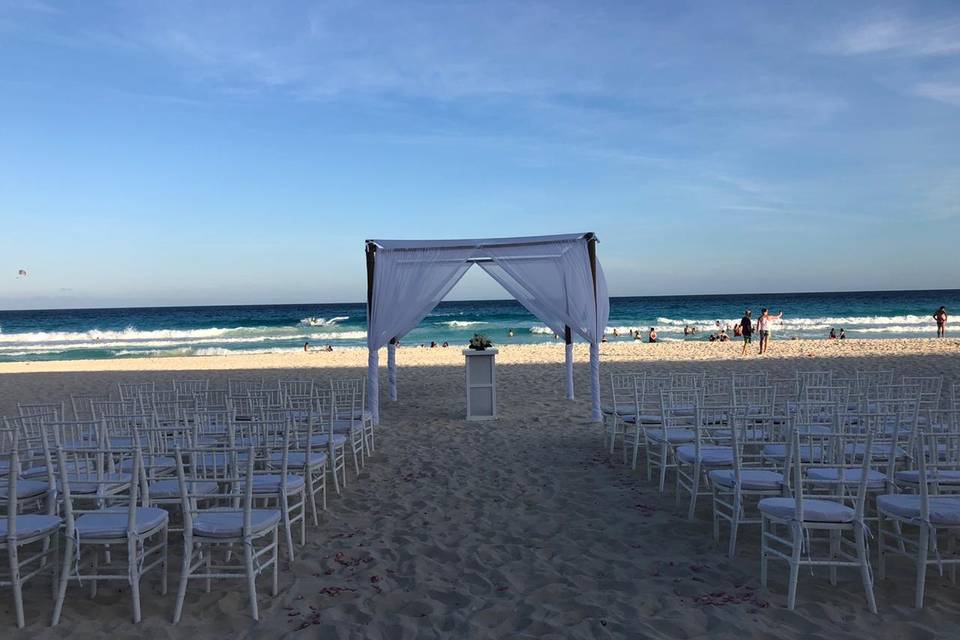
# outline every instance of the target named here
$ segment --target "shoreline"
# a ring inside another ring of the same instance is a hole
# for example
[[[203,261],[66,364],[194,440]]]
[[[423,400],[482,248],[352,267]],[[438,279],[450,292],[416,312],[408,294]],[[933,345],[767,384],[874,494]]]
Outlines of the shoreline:
[[[769,353],[758,357],[756,341],[748,350],[747,356],[741,358],[742,341],[733,339],[728,342],[663,342],[655,344],[621,341],[601,344],[601,362],[664,361],[718,361],[727,360],[741,362],[774,360],[780,358],[814,357],[833,358],[884,356],[960,355],[960,337],[942,339],[933,338],[818,340],[772,339]],[[367,356],[365,347],[343,347],[330,352],[320,350],[303,353],[272,353],[128,358],[77,360],[27,361],[0,363],[0,374],[117,371],[183,371],[206,370],[295,369],[366,367]],[[530,344],[496,344],[499,364],[562,363],[564,358],[563,342]],[[446,366],[463,363],[462,346],[438,347],[400,346],[397,351],[398,366]],[[580,365],[588,360],[588,344],[575,343],[575,361]],[[380,357],[381,370],[386,366],[385,348]]]

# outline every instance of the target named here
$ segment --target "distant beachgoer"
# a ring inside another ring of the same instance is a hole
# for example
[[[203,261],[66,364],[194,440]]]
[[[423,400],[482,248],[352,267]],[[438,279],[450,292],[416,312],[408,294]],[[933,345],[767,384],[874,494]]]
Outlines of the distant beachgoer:
[[[640,332],[638,328],[633,335],[634,336],[634,340],[642,340],[641,332]]]
[[[435,348],[437,347],[437,343],[435,341],[431,341],[430,346],[430,348]]]
[[[845,329],[843,328],[841,328],[839,335],[839,339],[842,340],[846,339]]]
[[[442,347],[446,348],[449,347],[449,343],[446,341],[445,340],[442,344]]]
[[[327,352],[331,352],[334,350],[332,345],[328,344],[327,346],[326,344],[325,351]]]
[[[614,328],[612,334],[614,337],[618,337],[619,336],[618,331],[616,328]]]
[[[308,352],[309,348],[309,342],[305,342],[303,348],[304,352]]]
[[[768,350],[768,346],[771,329],[771,325],[772,321],[781,319],[783,314],[781,310],[777,316],[770,316],[767,308],[763,308],[761,314],[757,322],[757,329],[760,335],[760,349],[759,354],[762,355]]]
[[[829,336],[829,339],[833,340],[837,339],[837,335],[835,329],[836,328],[831,328]]]
[[[602,343],[606,343],[608,341],[605,332],[602,336],[601,341]]]
[[[753,327],[751,317],[751,309],[746,309],[739,325],[741,330],[741,334],[743,338],[743,343],[742,356],[746,355],[747,348],[751,343],[752,339]]]
[[[948,316],[945,306],[941,306],[933,316],[937,324],[937,337],[941,338],[945,337],[945,333]]]
[[[651,327],[648,334],[648,342],[651,343],[656,343],[657,341],[657,333],[654,327]]]
[[[507,336],[512,338],[513,336],[514,338],[514,333],[512,329],[509,329],[508,332]]]

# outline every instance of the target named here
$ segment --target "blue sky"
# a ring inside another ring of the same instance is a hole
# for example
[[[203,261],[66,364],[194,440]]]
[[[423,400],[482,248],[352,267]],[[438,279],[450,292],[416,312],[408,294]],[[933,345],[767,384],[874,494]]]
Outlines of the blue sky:
[[[613,295],[957,287],[960,267],[955,251],[960,225],[960,5],[956,1],[912,3],[812,2],[362,2],[63,2],[0,0],[0,308],[124,305],[358,301],[364,297],[364,237],[473,237],[595,230]],[[505,297],[496,285],[475,273],[453,292],[456,297]]]

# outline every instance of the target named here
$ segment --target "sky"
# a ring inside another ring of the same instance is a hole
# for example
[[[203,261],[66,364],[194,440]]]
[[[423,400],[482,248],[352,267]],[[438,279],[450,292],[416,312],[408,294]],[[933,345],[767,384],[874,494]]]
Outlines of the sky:
[[[960,2],[574,2],[562,0],[394,2],[241,2],[0,0],[0,308],[361,301],[365,294],[363,239],[489,237],[596,231],[600,257],[613,295],[954,288],[960,284]],[[451,298],[507,297],[487,276],[470,272]]]

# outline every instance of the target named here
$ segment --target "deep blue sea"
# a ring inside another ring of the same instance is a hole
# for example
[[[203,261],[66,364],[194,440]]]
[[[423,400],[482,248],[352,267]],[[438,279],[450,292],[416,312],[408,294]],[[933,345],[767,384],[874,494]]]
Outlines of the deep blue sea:
[[[305,341],[314,349],[365,346],[365,304],[300,304],[284,305],[13,311],[0,311],[0,361],[152,357],[302,351]],[[831,329],[845,329],[848,338],[901,338],[934,337],[935,329],[932,315],[941,304],[960,313],[960,290],[638,297],[612,298],[608,340],[629,340],[628,332],[656,327],[661,340],[706,340],[717,324],[734,325],[746,307],[752,309],[756,318],[762,306],[784,312],[783,321],[773,328],[782,337],[825,338]],[[452,345],[464,345],[476,331],[485,334],[495,343],[530,343],[554,340],[552,332],[514,301],[443,302],[401,341],[406,345],[448,342]],[[698,327],[698,333],[684,336],[684,326]]]

